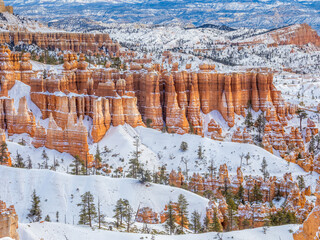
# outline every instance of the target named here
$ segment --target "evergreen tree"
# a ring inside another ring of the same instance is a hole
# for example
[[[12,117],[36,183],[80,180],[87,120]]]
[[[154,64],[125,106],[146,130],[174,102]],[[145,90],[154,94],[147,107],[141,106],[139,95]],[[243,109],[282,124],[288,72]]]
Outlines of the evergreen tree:
[[[313,134],[309,144],[308,150],[310,153],[314,153],[315,151],[315,138]]]
[[[262,201],[262,199],[263,195],[262,195],[260,187],[255,183],[253,190],[253,199],[251,199],[255,202]]]
[[[265,158],[264,156],[261,164],[261,168],[260,171],[262,172],[264,179],[265,182],[266,180],[269,176],[270,175],[267,169],[268,164],[267,163]]]
[[[293,224],[297,223],[297,219],[295,213],[290,211],[286,211],[284,208],[279,211],[278,211],[274,214],[270,214],[269,218],[270,222],[270,225],[275,226],[283,225],[288,224]]]
[[[117,202],[114,210],[113,210],[115,214],[113,217],[116,219],[116,227],[119,228],[123,223],[123,219],[125,212],[125,205],[127,205],[128,200],[124,199],[124,200],[120,198]]]
[[[80,157],[77,155],[76,155],[73,160],[71,164],[70,163],[70,167],[73,169],[71,169],[71,173],[75,175],[79,175],[80,173],[80,169],[81,165],[82,165],[80,161]]]
[[[25,163],[24,165],[23,159],[21,155],[21,153],[20,155],[17,149],[16,158],[16,162],[14,166],[18,168],[25,168]]]
[[[136,147],[135,151],[132,152],[132,157],[129,161],[129,176],[133,178],[137,178],[138,176],[138,172],[142,173],[141,172],[142,165],[140,163],[140,158],[141,152],[139,148],[140,146],[139,138],[137,137],[136,137],[134,145]]]
[[[46,215],[45,220],[47,222],[51,222],[50,216],[48,215]]]
[[[302,190],[306,187],[305,182],[305,181],[302,175],[300,175],[297,177],[299,189]]]
[[[166,167],[164,164],[162,167],[161,165],[159,180],[161,185],[162,184],[167,184],[168,178],[167,174],[166,173]]]
[[[211,225],[212,225],[210,229],[211,230],[215,232],[222,232],[223,230],[223,228],[220,221],[218,217],[217,211],[215,208],[214,211],[213,221]]]
[[[231,196],[227,198],[228,209],[227,210],[228,214],[227,215],[227,219],[229,224],[228,225],[228,230],[231,231],[232,231],[233,228],[235,223],[235,216],[237,208],[237,207],[232,197]]]
[[[240,184],[239,189],[236,195],[236,197],[243,205],[245,203],[244,198],[244,189],[242,185],[243,184]]]
[[[41,216],[42,212],[40,206],[40,200],[39,196],[36,195],[36,191],[34,190],[31,196],[32,200],[32,205],[30,210],[29,211],[29,215],[28,213],[27,217],[30,221],[31,222],[38,222],[40,221],[42,217]]]
[[[57,211],[56,214],[56,222],[59,222],[59,211]]]
[[[264,113],[261,113],[258,117],[254,125],[256,127],[258,134],[258,141],[261,142],[262,140],[262,136],[264,131],[266,120],[264,116]]]
[[[299,117],[300,123],[300,132],[302,132],[302,120],[306,118],[307,118],[307,112],[306,114],[305,110],[299,108],[299,110],[298,108],[296,112],[298,119]]]
[[[101,225],[106,223],[105,219],[105,215],[101,212],[101,205],[100,198],[98,198],[97,214],[98,224],[98,228],[101,229]]]
[[[49,158],[45,150],[43,150],[42,155],[42,159],[44,160],[44,164],[42,165],[44,165],[44,169],[48,169],[48,162]]]
[[[151,172],[149,170],[145,170],[141,168],[140,168],[139,172],[138,172],[140,176],[140,181],[141,183],[150,182],[152,181],[151,176]]]
[[[183,194],[180,194],[178,197],[178,198],[179,216],[181,220],[180,220],[181,232],[183,232],[183,229],[187,226],[188,220],[188,205],[189,205],[186,198]]]
[[[165,223],[165,227],[169,234],[172,235],[174,232],[176,228],[175,222],[176,220],[174,213],[173,207],[171,202],[169,202],[169,204],[167,206],[167,211],[165,213],[167,219],[166,219]]]
[[[100,165],[102,161],[101,155],[99,147],[99,145],[97,145],[96,153],[94,157],[95,163],[95,168],[97,169]]]
[[[246,164],[248,165],[249,164],[249,160],[251,157],[249,151],[246,156],[245,154]]]
[[[94,203],[94,199],[93,195],[89,192],[87,192],[82,195],[81,196],[81,203],[80,203],[76,205],[81,207],[79,218],[80,218],[79,223],[79,224],[88,225],[91,227],[92,227],[92,223],[97,219],[97,215],[96,208]]]
[[[5,141],[4,140],[1,144],[0,149],[0,165],[2,165],[8,162],[9,158],[8,152],[7,149],[7,145]]]
[[[248,113],[245,119],[245,124],[248,129],[250,129],[253,125],[253,120],[251,111],[248,111]]]
[[[188,150],[188,144],[187,143],[183,141],[182,143],[181,141],[180,149],[183,153],[184,152]]]
[[[198,147],[197,156],[198,154],[198,159],[202,160],[204,157],[204,150],[203,150],[201,145],[199,145]]]
[[[195,232],[193,233],[198,233],[200,231],[201,227],[200,214],[198,213],[200,212],[194,211],[191,216],[191,221],[190,228]]]
[[[32,162],[30,157],[28,154],[27,163],[27,167],[28,169],[32,169]]]
[[[130,228],[131,226],[134,222],[134,212],[128,201],[124,201],[124,210],[123,219],[126,224],[127,228],[127,232],[130,232]]]

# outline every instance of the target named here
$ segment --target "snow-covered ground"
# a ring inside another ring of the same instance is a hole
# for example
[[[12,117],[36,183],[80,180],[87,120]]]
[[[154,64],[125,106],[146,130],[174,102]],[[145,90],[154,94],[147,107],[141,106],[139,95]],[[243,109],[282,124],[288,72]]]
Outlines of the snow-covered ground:
[[[130,204],[136,212],[141,207],[150,207],[156,212],[160,213],[169,201],[177,201],[179,194],[185,195],[189,203],[189,208],[190,214],[195,210],[199,211],[203,217],[205,215],[206,207],[209,200],[191,192],[178,188],[163,185],[153,184],[142,184],[137,180],[125,178],[119,178],[119,179],[102,176],[78,176],[46,170],[35,170],[19,169],[0,166],[0,175],[2,179],[0,187],[0,199],[4,201],[9,205],[14,205],[19,218],[19,222],[29,222],[27,215],[31,206],[31,195],[34,190],[40,197],[43,218],[48,214],[52,220],[56,220],[56,212],[59,211],[60,221],[66,221],[67,224],[77,223],[80,209],[77,204],[81,202],[81,195],[88,191],[92,193],[95,198],[95,204],[100,199],[102,212],[110,219],[114,216],[113,210],[117,200],[121,198],[129,200]]]
[[[217,28],[197,28],[187,29],[181,26],[168,25],[164,26],[129,24],[109,24],[104,31],[108,33],[114,41],[118,41],[124,46],[137,51],[145,53],[148,52],[153,54],[150,57],[156,62],[162,61],[161,56],[162,52],[168,50],[174,53],[174,61],[180,62],[180,68],[184,70],[185,64],[192,63],[193,69],[203,62],[215,64],[218,71],[242,71],[246,68],[262,68],[267,67],[276,70],[290,69],[295,72],[304,73],[320,73],[320,68],[318,64],[320,57],[320,53],[319,49],[310,44],[306,46],[282,45],[275,47],[267,46],[268,35],[258,35],[266,31],[263,29],[255,29],[239,28],[233,31],[216,29]],[[257,35],[264,39],[266,37],[264,44],[259,44],[247,46],[237,46],[238,41],[249,41],[252,35]]]
[[[261,165],[263,158],[267,160],[269,174],[273,176],[282,177],[284,173],[290,172],[295,177],[299,175],[304,175],[307,183],[312,186],[319,175],[315,173],[311,175],[303,170],[296,164],[288,164],[285,160],[274,155],[257,146],[249,144],[243,144],[228,142],[220,142],[194,135],[187,134],[183,135],[163,133],[152,129],[140,127],[134,129],[127,125],[123,126],[111,127],[103,139],[98,143],[90,146],[90,153],[95,154],[97,145],[99,145],[101,152],[105,145],[111,152],[102,154],[103,161],[112,165],[114,169],[120,166],[125,166],[135,148],[134,146],[135,136],[139,136],[142,152],[141,159],[151,171],[160,166],[165,165],[168,171],[175,170],[179,168],[185,171],[185,165],[181,160],[182,157],[189,160],[188,167],[189,172],[199,172],[203,173],[207,171],[207,167],[213,162],[218,171],[220,165],[226,163],[231,174],[236,174],[237,167],[240,166],[240,155],[246,155],[249,151],[251,157],[247,165],[243,159],[242,171],[246,175],[263,175],[260,171]],[[197,152],[200,145],[204,151],[204,159],[198,159]],[[188,150],[184,152],[180,151],[180,146],[183,141],[188,144]],[[124,163],[120,160],[124,158]],[[127,170],[127,166],[123,169]]]
[[[100,240],[104,239],[121,240],[197,240],[201,239],[202,240],[225,240],[229,239],[238,240],[293,240],[292,232],[298,229],[298,225],[286,225],[278,227],[269,227],[264,234],[263,228],[250,229],[246,230],[222,233],[214,233],[179,235],[152,235],[144,234],[122,233],[95,229],[95,231],[87,227],[69,225],[60,223],[49,223],[20,224],[19,233],[22,240],[37,240],[41,238],[48,240],[86,240],[91,239]]]

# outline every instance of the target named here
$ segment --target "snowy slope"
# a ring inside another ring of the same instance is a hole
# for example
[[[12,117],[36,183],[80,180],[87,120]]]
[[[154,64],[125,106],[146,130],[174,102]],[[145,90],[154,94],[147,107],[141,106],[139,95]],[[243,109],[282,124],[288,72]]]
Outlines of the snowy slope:
[[[104,239],[121,240],[142,240],[140,239],[150,240],[154,239],[159,240],[208,240],[219,239],[218,235],[224,240],[230,239],[237,240],[293,240],[292,231],[298,230],[298,225],[288,225],[277,227],[272,227],[267,230],[265,235],[262,228],[251,229],[217,234],[217,233],[196,234],[182,235],[156,235],[158,236],[142,234],[123,233],[99,230],[92,231],[90,228],[77,226],[67,225],[59,223],[36,223],[32,224],[20,224],[19,233],[22,240],[37,240],[41,237],[46,240],[86,240],[91,239],[100,240]]]
[[[0,187],[0,199],[4,201],[9,205],[14,204],[19,218],[19,222],[30,222],[26,219],[31,202],[31,195],[34,189],[40,197],[43,216],[50,215],[51,219],[55,219],[56,212],[59,211],[62,220],[66,214],[66,222],[71,224],[73,220],[77,223],[80,208],[76,205],[81,201],[80,196],[87,191],[91,192],[95,198],[96,203],[100,198],[102,211],[109,218],[113,216],[113,211],[116,201],[121,198],[128,199],[135,212],[140,207],[150,207],[157,212],[161,212],[169,201],[177,201],[178,194],[184,194],[190,204],[189,208],[190,212],[197,210],[204,216],[208,200],[190,192],[182,189],[161,185],[153,184],[147,185],[141,184],[138,180],[128,179],[119,179],[100,176],[78,176],[54,172],[47,170],[31,170],[11,168],[0,166],[0,175],[2,179]]]
[[[191,174],[195,172],[205,173],[212,160],[218,170],[219,166],[226,163],[231,174],[236,174],[237,167],[240,166],[240,155],[250,153],[251,157],[247,166],[244,162],[242,168],[244,175],[262,175],[260,171],[262,160],[265,157],[268,164],[268,170],[272,176],[282,177],[284,173],[291,172],[293,176],[304,175],[307,183],[312,186],[319,175],[315,173],[312,175],[308,174],[297,165],[293,164],[288,165],[286,161],[270,153],[259,147],[249,144],[243,144],[228,142],[220,142],[194,135],[187,134],[183,135],[163,133],[152,129],[140,127],[134,129],[127,125],[123,126],[111,127],[103,139],[97,144],[90,145],[90,151],[93,155],[96,151],[96,147],[99,143],[99,149],[102,150],[106,146],[113,151],[109,153],[102,154],[102,160],[114,166],[114,169],[120,166],[125,166],[135,148],[133,144],[135,140],[133,136],[140,136],[142,154],[141,159],[144,163],[148,162],[146,165],[151,171],[164,164],[169,172],[173,169],[176,170],[180,167],[184,172],[185,168],[185,164],[181,162],[181,156],[189,160],[188,168]],[[197,150],[200,145],[204,150],[204,160],[199,160],[197,156]],[[181,141],[188,142],[188,149],[185,153],[180,150]],[[120,161],[120,157],[124,158],[124,163]],[[116,153],[117,157],[111,157]]]

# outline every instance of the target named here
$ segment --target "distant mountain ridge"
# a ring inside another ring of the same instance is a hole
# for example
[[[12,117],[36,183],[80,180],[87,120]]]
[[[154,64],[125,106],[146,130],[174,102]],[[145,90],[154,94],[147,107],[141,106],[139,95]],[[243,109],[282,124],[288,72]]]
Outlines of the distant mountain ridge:
[[[282,0],[278,1],[272,0],[219,0],[215,1],[205,0],[201,1],[185,0],[175,1],[167,0],[165,1],[147,0],[52,0],[6,0],[5,3],[14,6],[14,11],[19,14],[32,17],[38,20],[46,22],[63,19],[67,17],[89,18],[95,21],[100,21],[108,23],[113,22],[136,22],[152,24],[163,24],[172,23],[187,24],[191,23],[197,26],[205,24],[224,25],[232,28],[237,27],[264,28],[270,29],[292,24],[301,23],[307,23],[319,32],[320,28],[320,1],[288,0],[289,1]]]

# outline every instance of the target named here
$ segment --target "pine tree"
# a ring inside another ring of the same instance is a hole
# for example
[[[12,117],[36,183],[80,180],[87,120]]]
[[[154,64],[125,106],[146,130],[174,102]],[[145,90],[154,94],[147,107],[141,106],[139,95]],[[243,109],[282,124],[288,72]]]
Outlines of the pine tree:
[[[99,147],[99,145],[97,145],[96,153],[94,157],[95,163],[95,168],[97,169],[100,165],[102,161],[101,155]]]
[[[21,155],[21,153],[20,155],[18,151],[17,150],[16,157],[16,164],[14,166],[18,168],[25,168],[25,163],[24,165],[23,159]]]
[[[162,184],[167,184],[168,178],[166,172],[166,166],[164,165],[162,167],[161,165],[159,180],[161,185]]]
[[[253,190],[253,199],[251,199],[255,202],[261,201],[263,196],[261,192],[261,190],[259,186],[255,183]]]
[[[236,195],[236,197],[243,205],[244,203],[244,189],[242,185],[243,184],[240,184],[239,189]]]
[[[262,141],[262,137],[261,137],[263,134],[265,126],[266,120],[264,116],[264,113],[261,113],[258,117],[255,123],[256,124],[254,124],[257,129],[258,133],[258,141],[260,142]]]
[[[232,231],[232,230],[234,226],[235,221],[234,220],[235,212],[237,209],[237,207],[232,197],[230,195],[227,199],[228,209],[228,216],[227,214],[229,224],[228,225],[228,230],[231,231]]]
[[[298,108],[296,112],[298,119],[299,117],[300,123],[300,132],[302,132],[302,120],[306,118],[307,118],[307,112],[306,114],[305,110],[299,108],[299,110]]]
[[[167,206],[167,211],[165,212],[166,216],[165,227],[169,234],[172,235],[174,232],[176,228],[175,222],[176,220],[174,213],[173,207],[171,202],[169,202],[169,204]]]
[[[80,173],[80,169],[81,165],[80,158],[77,154],[74,158],[74,159],[70,165],[70,166],[72,169],[71,168],[71,173],[75,175],[79,175]]]
[[[198,154],[198,159],[202,160],[204,157],[204,150],[203,150],[201,145],[199,145],[198,147],[197,156]]]
[[[184,152],[188,150],[188,144],[187,143],[183,141],[182,143],[181,141],[180,150],[180,151]]]
[[[135,151],[132,152],[132,157],[129,161],[129,176],[133,178],[137,178],[138,176],[138,172],[142,173],[141,172],[141,169],[142,167],[139,161],[140,159],[141,152],[139,148],[140,146],[139,138],[137,137],[136,137],[134,145],[136,147]]]
[[[151,172],[148,170],[144,170],[143,168],[139,168],[141,169],[138,172],[138,173],[140,176],[140,181],[141,183],[150,182],[152,181],[151,176]]]
[[[215,232],[222,232],[223,228],[220,221],[218,217],[217,211],[215,208],[214,211],[213,221],[211,225],[213,225],[210,227],[210,231],[211,230]]]
[[[206,232],[210,230],[210,220],[207,215],[206,215],[203,220],[203,225],[205,233]]]
[[[268,171],[267,172],[267,167],[268,165],[264,156],[263,158],[260,171],[262,172],[264,179],[265,182],[266,180],[269,176],[270,175]]]
[[[115,214],[113,217],[116,219],[116,227],[119,228],[123,223],[123,219],[125,211],[124,206],[124,205],[128,204],[125,202],[129,201],[125,199],[124,200],[120,198],[117,202],[114,210],[113,210]]]
[[[82,195],[81,196],[82,202],[76,205],[81,207],[79,218],[80,218],[79,223],[80,224],[86,225],[90,225],[90,227],[92,227],[92,223],[97,219],[97,215],[96,208],[94,203],[94,199],[93,195],[89,192],[87,192]]]
[[[6,164],[8,162],[9,158],[8,152],[7,149],[7,145],[5,141],[4,140],[1,144],[0,151],[0,165]]]
[[[98,212],[97,213],[98,217],[97,215],[98,221],[98,228],[101,229],[101,225],[106,223],[105,219],[105,215],[101,212],[101,205],[100,198],[98,198],[98,204],[97,208]]]
[[[45,150],[43,150],[42,154],[42,158],[44,161],[44,169],[48,169],[48,162],[49,158]]]
[[[249,164],[249,160],[251,157],[249,151],[246,156],[245,154],[246,164],[247,166]]]
[[[253,125],[253,120],[251,111],[248,111],[248,113],[245,119],[245,124],[248,129],[250,129]]]
[[[28,169],[32,169],[32,162],[30,157],[28,154],[27,163],[27,167]]]
[[[127,232],[130,232],[130,228],[131,226],[134,222],[134,212],[128,201],[124,201],[124,210],[123,219],[126,224],[127,228]]]
[[[306,187],[305,182],[305,181],[302,175],[300,175],[297,177],[299,189],[302,190]]]
[[[41,216],[42,212],[40,206],[40,200],[39,196],[36,195],[36,191],[34,190],[31,196],[32,200],[32,205],[30,210],[29,211],[28,218],[30,221],[31,222],[38,222],[40,221],[42,217]]]
[[[200,231],[201,227],[200,216],[199,212],[195,211],[194,211],[191,216],[191,221],[190,228],[195,232],[193,233],[198,233]]]
[[[178,198],[179,216],[181,220],[180,220],[181,232],[183,232],[183,229],[187,226],[188,220],[188,205],[189,205],[185,196],[181,194],[178,197]]]
[[[309,144],[308,150],[310,153],[314,153],[315,151],[315,138],[313,134]]]
[[[51,222],[50,216],[48,215],[46,215],[45,220],[47,222]]]

